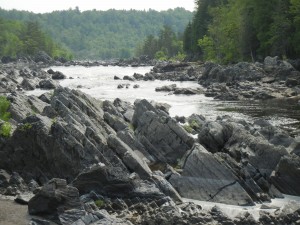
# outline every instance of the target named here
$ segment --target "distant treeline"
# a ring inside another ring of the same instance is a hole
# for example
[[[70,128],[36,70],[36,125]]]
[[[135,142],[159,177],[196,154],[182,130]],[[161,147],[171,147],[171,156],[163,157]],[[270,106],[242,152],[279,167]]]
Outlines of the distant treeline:
[[[181,34],[177,34],[170,28],[172,27],[164,26],[164,28],[160,30],[159,35],[155,36],[153,35],[149,35],[145,40],[143,44],[137,47],[137,51],[136,52],[137,56],[143,55],[147,55],[151,58],[155,58],[161,60],[173,59],[178,60],[183,60],[186,56],[183,52],[183,45],[182,36]]]
[[[55,41],[61,44],[72,51],[77,59],[91,59],[126,58],[131,57],[135,55],[136,47],[142,44],[148,35],[152,35],[157,36],[160,30],[166,25],[170,27],[176,33],[182,33],[193,16],[192,12],[186,10],[181,8],[159,12],[154,10],[144,11],[128,10],[130,11],[119,10],[97,11],[96,10],[80,12],[79,8],[62,11],[56,11],[51,13],[41,14],[35,14],[30,12],[13,10],[7,11],[0,8],[0,17],[16,20],[27,21],[36,21],[53,37]]]
[[[248,60],[257,60],[269,55],[292,58],[300,58],[300,0],[196,0],[197,10],[192,21],[188,25],[185,30],[183,45],[185,52],[194,57],[206,60],[211,60],[226,63]]]
[[[49,55],[54,58],[59,57],[71,58],[73,56],[68,51],[64,49],[53,41],[50,36],[44,33],[37,22],[29,22],[23,23],[19,21],[7,20],[0,17],[0,58],[4,56],[9,56],[13,58],[23,56],[34,56],[40,51],[44,51]]]

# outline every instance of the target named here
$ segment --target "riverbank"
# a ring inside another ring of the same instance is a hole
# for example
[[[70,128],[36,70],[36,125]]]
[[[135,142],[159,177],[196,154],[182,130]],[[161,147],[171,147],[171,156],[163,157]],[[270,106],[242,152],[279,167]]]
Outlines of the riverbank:
[[[247,211],[235,219],[222,213],[222,208],[214,207],[207,212],[198,205],[184,202],[183,198],[248,207],[258,203],[263,204],[286,194],[299,196],[300,140],[262,118],[251,120],[224,115],[213,118],[195,114],[184,118],[171,118],[168,105],[141,99],[132,103],[118,98],[111,100],[98,100],[83,92],[82,87],[76,90],[56,85],[48,92],[38,96],[28,96],[19,89],[25,87],[26,82],[30,84],[38,82],[39,87],[48,80],[47,84],[56,82],[54,78],[60,77],[64,80],[76,80],[56,71],[44,71],[38,68],[12,68],[1,69],[1,79],[6,90],[12,92],[6,97],[10,102],[11,123],[13,128],[10,137],[0,137],[0,190],[2,194],[15,196],[21,193],[34,193],[34,198],[21,200],[27,204],[29,213],[59,224],[107,224],[115,222],[121,224],[195,224],[200,223],[225,224],[270,224],[270,221],[279,224],[290,224],[300,219],[298,204],[288,210],[280,210],[278,214],[262,213],[256,221]],[[134,76],[142,79],[162,75],[164,80],[174,74],[174,82],[183,78],[200,80],[203,72],[197,69],[201,65],[185,64],[176,65],[172,64],[153,69],[148,75]],[[114,79],[116,87],[119,81]]]

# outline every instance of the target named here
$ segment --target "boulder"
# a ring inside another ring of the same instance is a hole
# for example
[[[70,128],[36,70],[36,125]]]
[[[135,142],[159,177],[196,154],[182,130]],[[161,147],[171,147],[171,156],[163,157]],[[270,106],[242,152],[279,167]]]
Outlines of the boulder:
[[[134,81],[135,81],[135,78],[133,77],[127,76],[127,75],[123,77],[123,80]]]
[[[184,161],[182,175],[172,175],[169,181],[181,195],[186,198],[207,201],[219,202],[228,204],[239,205],[254,205],[254,204],[251,198],[238,182],[238,178],[227,168],[227,166],[219,162],[212,153],[208,152],[202,145],[195,145],[191,151],[187,153]]]
[[[203,92],[199,89],[185,88],[177,88],[174,90],[174,94],[178,94],[189,95],[194,95],[202,93]]]
[[[176,84],[172,84],[170,85],[164,86],[155,88],[155,91],[158,92],[169,92],[176,91],[174,90],[178,87],[177,86]]]
[[[61,72],[57,71],[52,74],[52,79],[55,80],[60,80],[65,79],[68,77]]]
[[[85,194],[94,191],[99,194],[110,197],[119,198],[148,198],[157,199],[161,198],[165,196],[154,184],[148,181],[144,181],[140,179],[138,175],[134,173],[130,174],[128,170],[117,167],[110,165],[105,165],[100,163],[100,164],[91,166],[91,167],[86,169],[81,173],[78,176],[73,182],[73,185],[78,188],[81,194]]]
[[[34,90],[38,84],[38,81],[36,80],[24,78],[21,84],[21,87],[25,90],[31,91],[29,90]]]
[[[274,172],[272,173],[271,178],[272,183],[283,193],[285,194],[299,196],[300,194],[299,186],[300,182],[300,170],[299,172],[300,164],[300,157],[295,155],[291,155],[289,156],[285,156],[281,158]]]
[[[188,149],[192,147],[194,140],[175,120],[162,111],[156,109],[146,100],[141,100],[135,104],[135,110],[133,118],[133,124],[135,128],[135,132],[138,139],[145,147],[157,160],[161,162],[176,163],[178,159],[182,157]]]
[[[11,176],[4,170],[2,169],[0,169],[0,187],[5,188],[9,185],[9,181]]]
[[[47,90],[51,89],[55,89],[58,85],[55,81],[48,79],[46,80],[42,80],[39,82],[39,86],[41,89],[45,89]]]
[[[137,80],[143,80],[144,76],[142,74],[134,73],[133,77]]]
[[[114,135],[110,135],[108,139],[108,146],[114,150],[119,157],[129,169],[131,171],[135,172],[142,178],[146,179],[150,177],[152,172],[146,163],[143,159],[139,158],[139,156],[127,145],[120,139]]]
[[[38,193],[32,198],[30,200],[28,204],[28,210],[30,215],[41,215],[45,217],[54,221],[59,221],[59,215],[67,210],[74,209],[81,209],[82,205],[79,198],[79,193],[77,188],[67,185],[66,180],[54,178],[44,185]]]
[[[39,51],[34,57],[34,61],[37,63],[41,62],[44,63],[49,63],[54,60],[47,54],[47,53],[43,51]]]

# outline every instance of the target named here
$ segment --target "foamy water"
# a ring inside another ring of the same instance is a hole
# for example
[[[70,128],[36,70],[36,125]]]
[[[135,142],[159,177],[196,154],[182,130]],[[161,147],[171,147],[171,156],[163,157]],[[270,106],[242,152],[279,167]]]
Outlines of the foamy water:
[[[117,76],[122,79],[126,75],[131,76],[135,73],[144,74],[151,71],[152,67],[130,67],[108,66],[89,67],[77,66],[72,66],[68,67],[50,67],[55,71],[60,71],[66,75],[68,79],[60,81],[60,85],[64,87],[68,87],[72,89],[78,89],[100,100],[114,100],[116,97],[132,103],[137,99],[146,99],[169,104],[171,105],[170,114],[172,116],[189,116],[194,113],[202,115],[209,119],[213,120],[218,116],[229,115],[237,119],[244,119],[248,121],[252,121],[252,117],[248,115],[247,110],[248,109],[256,112],[264,107],[259,108],[259,105],[242,106],[236,102],[229,102],[217,101],[212,98],[202,95],[175,95],[164,92],[156,92],[154,88],[166,85],[175,84],[181,88],[203,88],[196,82],[182,82],[162,81],[158,80],[152,81],[140,81],[114,80],[114,76]],[[298,121],[287,116],[276,115],[273,109],[274,115],[264,117],[272,123],[277,125],[297,123]],[[36,90],[28,92],[28,94],[39,95],[45,92],[44,90],[36,89]],[[117,89],[118,84],[130,84],[129,88]],[[140,86],[137,90],[132,87],[136,84]],[[228,110],[221,111],[225,108]]]

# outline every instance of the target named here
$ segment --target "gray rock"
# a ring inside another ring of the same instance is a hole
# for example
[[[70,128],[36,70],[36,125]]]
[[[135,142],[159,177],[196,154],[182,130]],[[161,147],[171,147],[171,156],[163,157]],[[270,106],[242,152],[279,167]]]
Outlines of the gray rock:
[[[174,90],[178,87],[177,86],[176,84],[172,84],[170,85],[164,86],[155,88],[155,91],[158,92],[169,92],[176,91]]]
[[[5,170],[1,169],[0,170],[0,187],[4,187],[4,188],[8,186],[9,184],[10,177],[11,177]]]
[[[134,81],[135,81],[135,78],[133,77],[128,76],[124,76],[123,79],[123,80]]]
[[[38,81],[36,80],[24,78],[21,84],[21,87],[25,90],[29,90],[27,91],[31,90],[34,90],[38,84]]]
[[[158,161],[172,163],[176,163],[178,159],[182,157],[187,150],[191,148],[195,140],[179,125],[173,119],[163,112],[154,108],[150,103],[145,100],[142,100],[135,104],[135,112],[133,118],[133,124],[135,128],[135,132],[139,140],[145,147]]]
[[[137,154],[127,145],[123,142],[117,137],[113,135],[110,135],[108,139],[108,143],[109,147],[113,149],[118,155],[122,160],[127,167],[132,171],[136,172],[140,177],[145,179],[150,177],[152,173],[150,169],[146,163],[143,159],[139,158]]]
[[[115,116],[110,114],[106,112],[105,112],[103,117],[106,123],[112,127],[116,132],[126,129],[128,126],[128,125],[125,120],[121,117]]]
[[[68,78],[65,76],[67,75],[65,75],[61,72],[57,71],[52,74],[52,79],[55,80],[60,80]]]
[[[31,218],[31,220],[30,225],[51,225],[51,222],[47,220],[38,218]]]
[[[119,138],[133,150],[137,156],[148,164],[151,164],[155,162],[155,160],[154,158],[137,139],[135,136],[133,131],[132,130],[124,129],[126,130],[119,131],[117,134],[118,138]]]
[[[23,205],[28,205],[28,204],[30,200],[34,195],[35,194],[29,193],[21,193],[23,194],[19,194],[14,200],[16,202]]]
[[[200,145],[195,145],[193,149],[186,155],[181,176],[176,175],[171,177],[169,181],[181,195],[186,198],[195,199],[206,201],[220,202],[228,204],[239,205],[252,205],[254,204],[251,198],[238,182],[238,178],[224,165],[217,160],[212,153],[209,152]]]
[[[228,140],[232,134],[232,128],[229,126],[223,126],[222,124],[215,122],[207,122],[207,123],[203,125],[201,130],[198,136],[199,142],[211,152],[214,153],[220,151]]]
[[[200,94],[203,92],[199,89],[185,88],[176,88],[174,92],[174,94],[178,94],[189,95],[193,95]]]
[[[28,208],[29,214],[34,215],[42,215],[50,219],[55,221],[59,221],[59,215],[66,210],[73,209],[81,209],[82,206],[79,199],[79,194],[78,189],[67,185],[66,181],[61,179],[52,179],[45,185],[42,188],[33,198],[31,198],[28,204]]]
[[[298,156],[294,155],[289,155],[291,156],[285,156],[281,158],[275,171],[272,173],[271,178],[272,183],[283,193],[286,194],[299,196],[300,194],[299,186],[300,182],[300,170],[299,172],[300,164],[300,159]]]
[[[134,73],[133,77],[137,80],[143,80],[144,76],[142,74]]]
[[[39,83],[39,87],[42,89],[51,90],[49,89],[54,89],[59,85],[54,81],[49,79],[47,80],[41,80]]]

